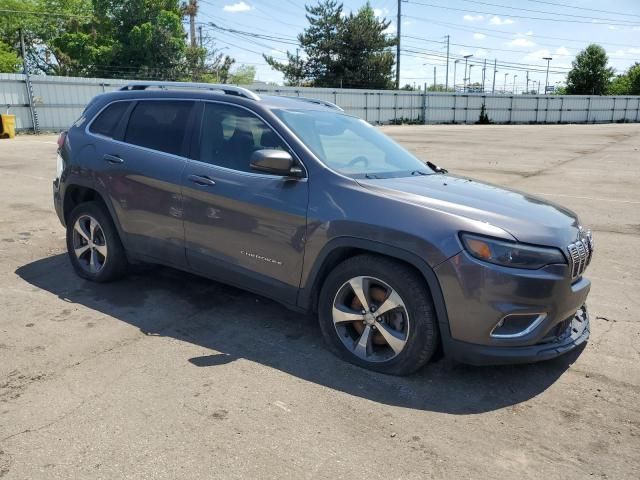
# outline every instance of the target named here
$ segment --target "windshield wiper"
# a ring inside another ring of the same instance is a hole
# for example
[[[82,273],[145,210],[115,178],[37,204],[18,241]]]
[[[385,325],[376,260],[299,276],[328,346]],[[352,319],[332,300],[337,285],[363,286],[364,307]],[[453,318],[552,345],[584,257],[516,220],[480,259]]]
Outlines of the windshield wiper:
[[[426,162],[426,163],[428,167],[438,173],[444,174],[449,173],[447,172],[449,171],[444,168],[440,167],[429,161]]]
[[[365,173],[364,175],[366,179],[379,179],[381,178],[373,174]]]
[[[429,174],[423,171],[419,170],[415,170],[411,172],[411,175],[429,175]]]

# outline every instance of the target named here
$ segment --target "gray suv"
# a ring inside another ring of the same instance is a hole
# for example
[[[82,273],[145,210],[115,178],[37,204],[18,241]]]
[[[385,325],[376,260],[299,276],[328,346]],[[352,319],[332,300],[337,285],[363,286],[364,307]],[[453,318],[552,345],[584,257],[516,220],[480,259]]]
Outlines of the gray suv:
[[[148,262],[186,270],[263,295],[301,312],[316,312],[326,344],[341,358],[364,367],[391,374],[407,374],[421,367],[439,351],[460,361],[475,364],[530,362],[556,357],[586,342],[590,332],[585,301],[591,285],[583,274],[593,255],[593,239],[570,210],[528,195],[450,174],[433,164],[418,159],[363,120],[346,114],[333,104],[312,99],[260,96],[246,89],[224,85],[139,82],[94,98],[74,125],[59,137],[57,177],[52,185],[56,211],[65,229],[70,260],[78,276],[101,283],[121,277],[131,263]]]

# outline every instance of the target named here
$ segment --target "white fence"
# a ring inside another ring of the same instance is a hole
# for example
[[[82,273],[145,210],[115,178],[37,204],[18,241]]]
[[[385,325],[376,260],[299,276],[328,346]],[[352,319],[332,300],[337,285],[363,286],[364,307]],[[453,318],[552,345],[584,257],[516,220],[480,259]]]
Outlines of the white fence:
[[[263,94],[304,96],[329,101],[340,105],[346,112],[360,117],[374,124],[407,122],[426,123],[474,123],[478,121],[483,103],[492,123],[591,123],[636,122],[640,121],[640,96],[495,95],[476,93],[426,93],[404,91],[279,87],[257,84],[248,88]],[[34,105],[30,106],[25,76],[20,74],[0,74],[0,107],[4,113],[8,105],[10,113],[17,114],[17,130],[33,130],[31,108],[35,109],[41,131],[56,131],[66,128],[75,120],[92,97],[100,93],[115,90],[132,81],[128,80],[38,76],[31,76]]]

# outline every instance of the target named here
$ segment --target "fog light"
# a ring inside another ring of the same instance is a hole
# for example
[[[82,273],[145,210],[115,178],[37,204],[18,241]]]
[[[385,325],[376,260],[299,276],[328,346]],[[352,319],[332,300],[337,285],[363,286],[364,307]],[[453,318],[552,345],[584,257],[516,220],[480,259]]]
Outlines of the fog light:
[[[530,333],[543,322],[547,315],[546,313],[527,313],[525,314],[511,314],[504,317],[498,322],[492,330],[490,335],[494,338],[516,338],[524,336]]]

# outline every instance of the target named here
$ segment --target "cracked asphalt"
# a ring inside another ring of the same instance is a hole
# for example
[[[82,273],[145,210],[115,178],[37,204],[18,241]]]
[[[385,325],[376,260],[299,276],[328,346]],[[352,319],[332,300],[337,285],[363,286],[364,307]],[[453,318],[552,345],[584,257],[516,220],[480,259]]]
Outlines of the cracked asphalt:
[[[51,182],[55,173],[55,136],[20,136],[14,140],[0,140],[0,475],[1,479],[106,479],[365,478],[404,479],[453,478],[638,479],[640,463],[640,125],[614,125],[504,126],[399,126],[382,128],[411,150],[453,172],[540,195],[575,210],[594,231],[597,251],[587,274],[593,282],[589,303],[592,320],[592,338],[584,349],[542,364],[485,368],[468,367],[443,359],[406,378],[387,377],[344,364],[325,351],[315,319],[295,314],[266,299],[184,273],[158,267],[138,270],[121,282],[98,286],[75,277],[65,255],[64,235],[51,204]]]

